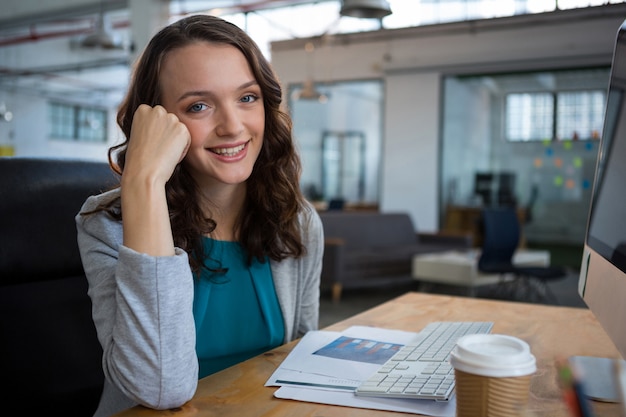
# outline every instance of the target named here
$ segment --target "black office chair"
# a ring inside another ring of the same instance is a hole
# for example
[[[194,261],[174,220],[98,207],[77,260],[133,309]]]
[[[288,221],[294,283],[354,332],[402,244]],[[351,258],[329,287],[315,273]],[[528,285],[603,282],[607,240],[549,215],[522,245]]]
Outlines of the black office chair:
[[[329,201],[328,205],[327,210],[332,211],[340,211],[344,209],[345,205],[345,200],[341,198],[334,198]]]
[[[543,301],[558,305],[558,300],[548,285],[548,282],[565,278],[568,270],[560,266],[516,266],[513,262],[513,256],[519,245],[520,235],[520,223],[515,209],[510,207],[498,207],[496,208],[487,208],[482,211],[481,222],[483,233],[483,241],[481,255],[478,262],[478,270],[484,273],[501,275],[502,281],[498,288],[500,292],[508,289],[515,298],[520,298],[525,301]]]
[[[8,157],[0,159],[0,279],[0,373],[5,385],[0,394],[2,413],[8,416],[25,415],[49,415],[58,414],[87,417],[93,414],[98,404],[103,386],[102,353],[91,314],[91,302],[87,294],[87,281],[84,274],[78,249],[74,218],[87,196],[105,190],[118,181],[106,163],[83,161]]]

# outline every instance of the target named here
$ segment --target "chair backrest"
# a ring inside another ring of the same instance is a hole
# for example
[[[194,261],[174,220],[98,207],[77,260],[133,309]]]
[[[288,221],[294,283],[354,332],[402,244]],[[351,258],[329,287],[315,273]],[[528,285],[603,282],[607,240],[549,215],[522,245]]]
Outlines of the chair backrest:
[[[345,200],[340,198],[334,198],[336,199],[331,199],[328,203],[327,211],[328,210],[343,210],[345,205]]]
[[[363,211],[331,211],[319,212],[323,224],[325,237],[340,238],[345,241],[345,246],[347,251],[367,249],[373,247],[387,247],[395,245],[417,244],[417,234],[411,218],[407,213],[387,213]]]
[[[481,254],[478,264],[478,269],[485,272],[505,273],[513,270],[512,258],[519,245],[520,237],[520,225],[515,208],[509,207],[498,207],[496,208],[487,208],[483,209],[481,217],[481,223],[483,234],[483,240]]]
[[[0,373],[5,381],[3,411],[12,410],[6,415],[18,415],[25,410],[34,415],[44,415],[56,413],[88,416],[93,414],[99,400],[104,380],[102,369],[102,350],[97,338],[91,314],[91,305],[77,244],[74,218],[86,198],[113,186],[118,180],[106,163],[96,162],[36,158],[2,157],[0,161],[0,285]]]

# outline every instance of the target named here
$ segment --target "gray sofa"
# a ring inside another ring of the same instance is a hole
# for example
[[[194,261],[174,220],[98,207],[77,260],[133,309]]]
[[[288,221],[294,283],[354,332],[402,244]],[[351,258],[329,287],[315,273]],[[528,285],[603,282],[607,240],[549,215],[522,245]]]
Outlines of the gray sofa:
[[[333,302],[339,302],[343,289],[361,288],[381,286],[390,286],[412,282],[411,268],[413,255],[454,250],[466,250],[472,248],[472,239],[470,234],[453,235],[418,233],[408,213],[391,213],[348,211],[327,211],[319,213],[324,227],[325,245],[321,282],[322,290],[331,290]]]

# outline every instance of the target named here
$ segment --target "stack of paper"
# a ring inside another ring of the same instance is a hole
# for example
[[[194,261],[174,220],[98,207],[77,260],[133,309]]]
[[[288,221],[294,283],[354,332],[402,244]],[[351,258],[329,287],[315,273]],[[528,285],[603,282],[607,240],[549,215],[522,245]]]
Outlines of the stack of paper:
[[[414,337],[416,333],[362,326],[354,326],[342,332],[313,331],[306,334],[267,381],[265,386],[281,386],[273,395],[278,398],[362,408],[385,410],[428,415],[439,417],[455,417],[455,401],[441,402],[430,400],[364,397],[354,395],[354,390],[360,383],[372,374],[401,347]]]

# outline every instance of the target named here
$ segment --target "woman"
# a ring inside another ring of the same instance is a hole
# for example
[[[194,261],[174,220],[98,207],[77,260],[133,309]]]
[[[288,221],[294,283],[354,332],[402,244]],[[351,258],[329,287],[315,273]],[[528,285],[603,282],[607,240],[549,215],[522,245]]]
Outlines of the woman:
[[[239,28],[214,16],[191,16],[165,27],[149,42],[138,63],[117,120],[127,140],[109,150],[109,163],[121,176],[120,187],[88,199],[76,217],[79,244],[93,306],[93,317],[103,349],[105,388],[95,416],[107,416],[137,404],[160,410],[180,406],[192,397],[201,378],[317,329],[323,234],[320,218],[299,190],[300,162],[294,147],[289,117],[280,108],[282,90],[271,68],[254,42]]]

